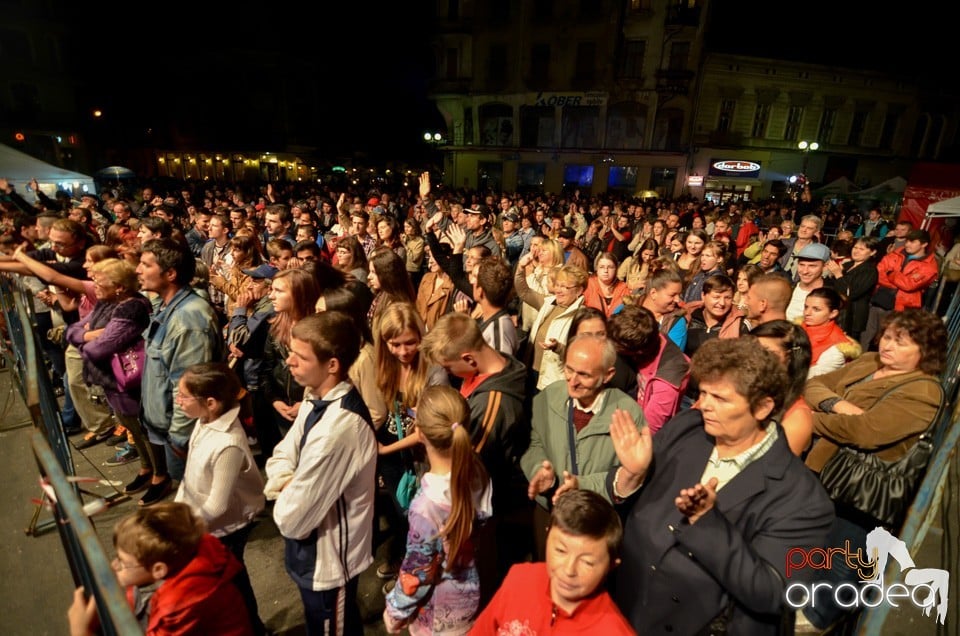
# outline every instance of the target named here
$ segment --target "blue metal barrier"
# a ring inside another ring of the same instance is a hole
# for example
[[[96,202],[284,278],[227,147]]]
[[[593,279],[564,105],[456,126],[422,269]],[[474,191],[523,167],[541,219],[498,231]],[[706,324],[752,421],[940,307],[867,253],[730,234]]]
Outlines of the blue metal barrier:
[[[960,409],[956,403],[960,362],[960,289],[958,288],[944,317],[950,347],[947,358],[947,365],[941,379],[947,405],[936,428],[934,438],[934,452],[918,491],[911,505],[904,523],[897,536],[904,542],[911,555],[916,555],[923,543],[930,528],[941,514],[941,502],[946,503],[956,496],[946,487],[957,474],[957,445],[960,440]],[[885,633],[885,626],[890,614],[890,606],[886,603],[881,603],[876,607],[865,609],[860,613],[855,633],[865,636],[872,636]],[[945,541],[943,547],[944,560],[939,566],[960,576],[960,569],[951,569],[951,552],[958,547]],[[892,559],[885,573],[885,580],[896,580],[899,574],[899,565]],[[948,614],[948,620],[952,618],[953,633],[957,633],[957,628],[960,624],[960,616]],[[958,606],[955,593],[950,595],[953,603],[952,609],[956,610]],[[944,538],[957,534],[945,527]],[[956,590],[955,581],[952,586]]]
[[[45,506],[37,506],[28,534],[36,534],[42,526],[55,527],[61,540],[75,584],[83,586],[96,600],[102,631],[107,636],[137,634],[142,632],[126,600],[91,522],[83,508],[77,484],[68,478],[75,475],[71,450],[62,426],[59,407],[45,363],[33,315],[31,298],[10,277],[0,277],[0,300],[11,350],[3,352],[36,428],[31,439],[41,476],[55,492],[56,500],[52,507],[54,518],[45,524],[36,523]]]

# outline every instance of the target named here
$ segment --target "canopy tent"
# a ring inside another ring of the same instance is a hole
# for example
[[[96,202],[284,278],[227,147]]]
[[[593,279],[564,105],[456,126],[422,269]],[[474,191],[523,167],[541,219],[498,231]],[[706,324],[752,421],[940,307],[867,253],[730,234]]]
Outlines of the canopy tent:
[[[851,180],[846,177],[841,177],[814,190],[812,194],[818,197],[827,197],[839,195],[845,195],[857,191],[857,187]]]
[[[901,177],[893,177],[874,186],[859,191],[855,194],[859,198],[879,198],[888,195],[894,195],[898,197],[905,191],[907,185],[907,181]]]
[[[960,216],[960,196],[948,198],[930,204],[926,210],[926,218],[941,217],[956,217]]]
[[[78,198],[85,192],[96,193],[97,189],[93,177],[54,166],[6,145],[0,144],[0,177],[4,178],[15,187],[18,193],[29,201],[33,199],[27,191],[27,185],[35,178],[43,192],[52,198],[58,190],[63,190]]]
[[[898,218],[912,223],[915,228],[923,227],[930,232],[933,244],[939,251],[949,250],[953,243],[952,229],[947,227],[943,217],[955,215],[940,213],[927,214],[931,207],[940,203],[947,205],[950,200],[960,198],[960,165],[922,162],[915,165],[910,174],[907,186],[903,194],[903,203]]]

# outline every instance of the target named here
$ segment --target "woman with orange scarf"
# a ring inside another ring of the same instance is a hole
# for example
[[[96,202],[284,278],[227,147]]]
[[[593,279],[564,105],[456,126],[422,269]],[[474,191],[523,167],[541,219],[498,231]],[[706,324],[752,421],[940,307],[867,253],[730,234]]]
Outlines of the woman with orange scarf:
[[[840,368],[848,361],[859,356],[861,350],[859,344],[847,336],[836,321],[842,306],[842,298],[833,288],[821,287],[810,292],[805,301],[803,316],[803,327],[810,341],[812,355],[808,379]]]

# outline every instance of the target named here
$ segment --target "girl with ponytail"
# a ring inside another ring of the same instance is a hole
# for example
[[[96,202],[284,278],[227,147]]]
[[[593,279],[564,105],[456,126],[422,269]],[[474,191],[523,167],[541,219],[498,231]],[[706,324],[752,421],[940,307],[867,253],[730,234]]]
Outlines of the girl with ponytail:
[[[478,522],[489,518],[492,512],[490,480],[473,448],[470,437],[470,412],[467,403],[457,390],[447,386],[437,385],[426,388],[421,394],[417,409],[416,436],[425,448],[429,469],[422,477],[421,486],[410,507],[406,554],[403,560],[396,586],[387,594],[384,620],[390,634],[405,628],[414,636],[421,634],[467,634],[480,604],[480,585],[472,538]]]

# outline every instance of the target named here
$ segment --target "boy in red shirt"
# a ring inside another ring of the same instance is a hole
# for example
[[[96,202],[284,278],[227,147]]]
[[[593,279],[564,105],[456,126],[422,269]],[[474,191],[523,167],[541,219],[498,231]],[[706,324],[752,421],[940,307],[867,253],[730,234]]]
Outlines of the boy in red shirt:
[[[607,574],[619,563],[618,552],[622,534],[621,521],[613,508],[602,496],[587,490],[572,490],[557,498],[552,513],[550,530],[547,537],[546,562],[517,564],[511,568],[499,590],[477,619],[470,635],[521,635],[525,636],[574,634],[635,635],[634,631],[603,587]]]

